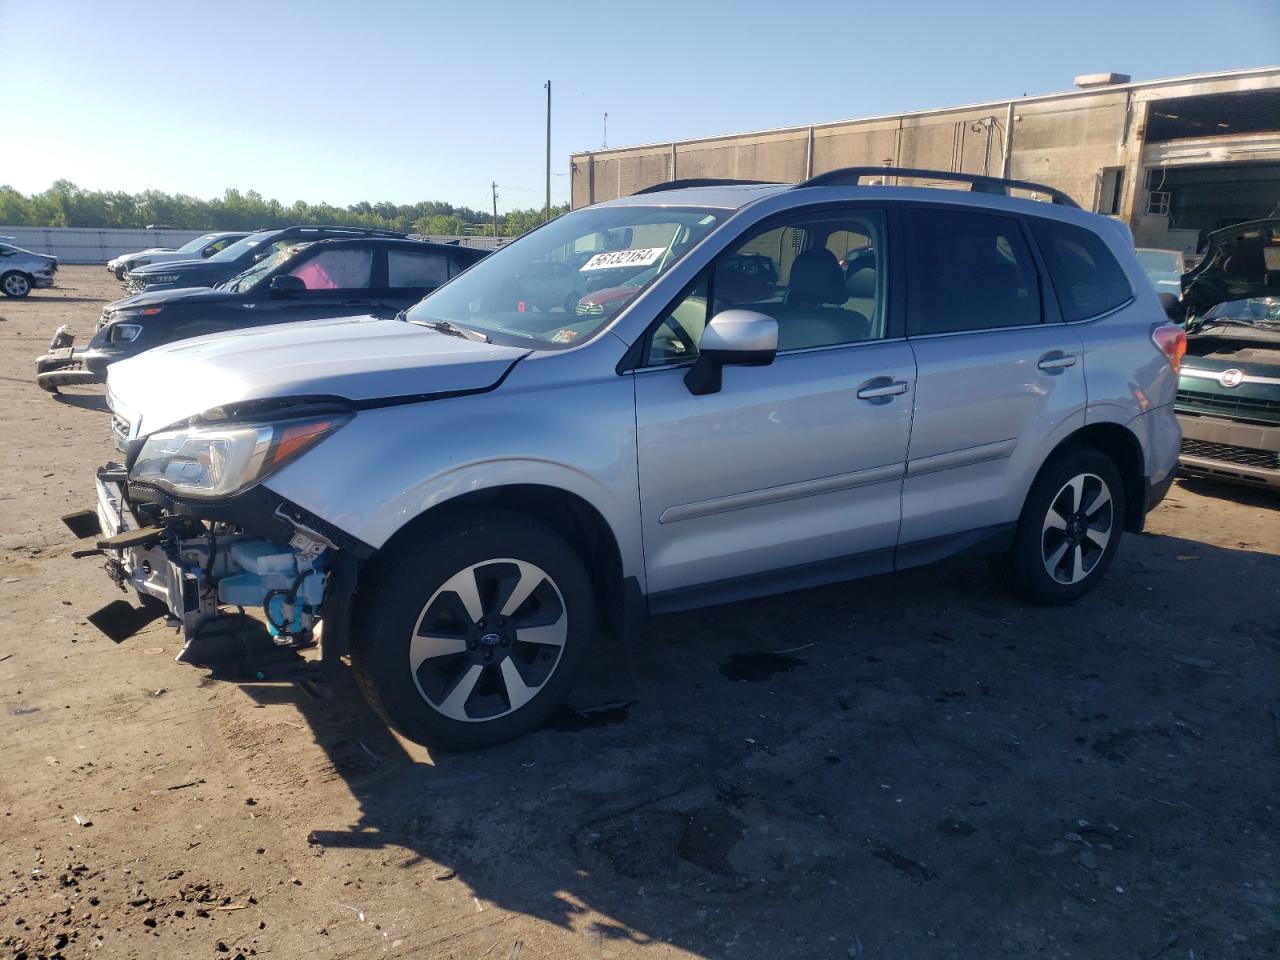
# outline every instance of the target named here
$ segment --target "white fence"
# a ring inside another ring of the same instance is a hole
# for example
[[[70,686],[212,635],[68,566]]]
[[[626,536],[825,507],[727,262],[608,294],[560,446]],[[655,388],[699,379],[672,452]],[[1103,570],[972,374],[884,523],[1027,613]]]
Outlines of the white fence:
[[[120,254],[153,247],[176,248],[210,231],[165,229],[42,228],[19,226],[0,226],[0,236],[13,238],[14,245],[36,252],[56,256],[61,263],[83,264],[102,263]]]

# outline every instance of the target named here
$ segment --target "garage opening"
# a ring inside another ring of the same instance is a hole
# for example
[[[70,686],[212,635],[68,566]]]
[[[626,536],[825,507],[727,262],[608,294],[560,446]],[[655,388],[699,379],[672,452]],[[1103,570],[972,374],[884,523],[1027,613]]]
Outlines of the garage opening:
[[[1147,170],[1148,214],[1167,213],[1170,228],[1176,230],[1196,230],[1198,234],[1197,250],[1202,252],[1208,232],[1246,221],[1280,216],[1280,162],[1222,163],[1210,165],[1154,168]]]

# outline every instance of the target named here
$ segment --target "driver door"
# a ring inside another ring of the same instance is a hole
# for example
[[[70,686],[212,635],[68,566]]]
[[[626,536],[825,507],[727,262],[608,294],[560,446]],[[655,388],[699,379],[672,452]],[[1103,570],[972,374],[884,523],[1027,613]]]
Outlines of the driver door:
[[[901,513],[901,496],[916,367],[889,284],[896,271],[888,210],[851,205],[798,215],[756,229],[713,264],[655,324],[644,345],[640,367],[634,371],[642,525],[650,609],[655,612],[722,602],[741,596],[778,592],[892,569]],[[774,315],[779,325],[779,353],[769,367],[724,367],[720,392],[694,397],[683,382],[708,317],[733,306]],[[851,234],[863,237],[870,253],[852,291],[839,263]]]

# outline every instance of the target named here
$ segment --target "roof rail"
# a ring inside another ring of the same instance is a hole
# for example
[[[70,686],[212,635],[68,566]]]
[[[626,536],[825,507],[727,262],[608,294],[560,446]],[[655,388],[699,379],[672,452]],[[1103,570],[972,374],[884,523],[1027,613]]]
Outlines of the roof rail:
[[[634,192],[632,196],[696,187],[747,185],[780,185],[773,181],[716,178],[691,178],[673,180],[645,187]]]
[[[946,180],[971,184],[971,191],[1008,196],[1009,187],[1047,194],[1051,197],[1054,204],[1078,208],[1078,204],[1064,192],[1046,185],[1028,181],[972,174],[911,168],[865,166],[842,168],[820,174],[798,184],[797,188],[820,186],[849,185],[856,186],[863,177],[906,177],[935,180]]]

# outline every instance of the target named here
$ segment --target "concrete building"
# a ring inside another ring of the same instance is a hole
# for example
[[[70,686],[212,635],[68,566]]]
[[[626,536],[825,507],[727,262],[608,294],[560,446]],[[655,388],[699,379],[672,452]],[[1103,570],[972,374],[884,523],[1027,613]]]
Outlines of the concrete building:
[[[1075,91],[896,115],[572,154],[572,203],[574,208],[625,195],[666,180],[707,177],[794,182],[832,169],[851,166],[890,166],[990,174],[1045,183],[1069,193],[1082,207],[1118,217],[1129,224],[1138,245],[1195,251],[1207,231],[1243,220],[1280,215],[1280,66],[1133,83],[1123,74],[1096,74],[1077,77]]]

